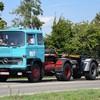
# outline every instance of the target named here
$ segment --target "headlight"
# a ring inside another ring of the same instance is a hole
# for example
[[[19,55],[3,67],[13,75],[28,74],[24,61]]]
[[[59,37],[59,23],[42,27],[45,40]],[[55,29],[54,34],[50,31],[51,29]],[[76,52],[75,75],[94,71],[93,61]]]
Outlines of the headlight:
[[[22,65],[23,63],[23,61],[18,61],[18,65]]]

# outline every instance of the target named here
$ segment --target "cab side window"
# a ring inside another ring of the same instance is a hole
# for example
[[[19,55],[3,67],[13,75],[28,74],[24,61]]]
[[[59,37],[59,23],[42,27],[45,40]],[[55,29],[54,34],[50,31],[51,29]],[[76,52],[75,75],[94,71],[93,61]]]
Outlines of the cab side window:
[[[43,39],[42,34],[38,34],[37,37],[37,41],[38,45],[43,45]]]
[[[35,34],[27,34],[27,43],[30,45],[34,45],[35,43]]]

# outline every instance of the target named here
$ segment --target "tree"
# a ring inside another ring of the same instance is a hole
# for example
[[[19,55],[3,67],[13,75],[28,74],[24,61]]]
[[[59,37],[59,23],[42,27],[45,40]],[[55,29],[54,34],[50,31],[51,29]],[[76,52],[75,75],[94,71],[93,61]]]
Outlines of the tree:
[[[45,44],[47,48],[51,48],[55,49],[58,53],[66,53],[66,51],[67,53],[66,44],[70,44],[71,39],[73,36],[72,29],[72,25],[74,25],[70,22],[72,21],[66,20],[62,17],[60,17],[58,21],[59,22],[56,22],[56,18],[54,19],[54,23],[53,23],[51,35],[47,35],[45,39]]]
[[[85,21],[78,23],[73,24],[72,22],[61,17],[59,18],[58,22],[56,22],[56,18],[55,16],[54,22],[52,27],[52,31],[50,35],[46,35],[45,40],[46,49],[47,48],[52,48],[58,51],[58,53],[73,54],[88,56],[95,57],[100,57],[100,26],[99,24],[100,20],[100,16],[98,13],[93,20],[93,21],[89,23],[88,21]]]
[[[0,11],[3,11],[4,10],[4,6],[3,2],[0,2]]]
[[[73,49],[74,54],[76,54],[88,56],[98,57],[100,52],[100,28],[99,28],[93,24],[91,24],[88,22],[83,22],[75,24],[73,28],[74,30],[74,35],[75,35],[73,39],[73,43],[70,45],[73,45],[74,51]]]
[[[40,0],[25,0],[21,1],[20,6],[18,6],[18,8],[13,11],[12,14],[16,14],[16,16],[19,16],[13,20],[12,19],[13,26],[22,26],[34,29],[37,28],[35,29],[40,29],[43,24],[43,22],[41,22],[37,16],[40,15],[44,14],[43,13],[42,9],[41,8],[41,4]]]
[[[82,55],[87,55],[87,50],[89,49],[88,44],[88,35],[87,31],[88,27],[88,23],[84,22],[79,22],[81,23],[76,23],[73,28],[74,34],[74,38],[71,40],[73,41],[71,45],[73,46],[73,51],[75,54]],[[87,49],[86,50],[86,48],[87,48]]]
[[[95,41],[95,45],[93,49],[94,52],[96,56],[100,57],[100,12],[98,13],[97,13],[95,17],[92,21],[90,25],[91,25],[91,29],[90,29],[89,33],[95,33],[91,35],[90,34],[90,38]]]
[[[1,18],[1,13],[0,15],[0,29],[1,29],[5,28],[7,23]],[[0,12],[2,12],[4,10],[4,6],[3,2],[0,2]]]
[[[88,37],[90,41],[91,51],[91,55],[96,57],[100,57],[100,26],[94,25],[95,24],[90,24],[90,27],[88,31],[89,37]]]
[[[97,13],[95,17],[92,21],[91,23],[96,25],[100,26],[100,12],[98,13]]]

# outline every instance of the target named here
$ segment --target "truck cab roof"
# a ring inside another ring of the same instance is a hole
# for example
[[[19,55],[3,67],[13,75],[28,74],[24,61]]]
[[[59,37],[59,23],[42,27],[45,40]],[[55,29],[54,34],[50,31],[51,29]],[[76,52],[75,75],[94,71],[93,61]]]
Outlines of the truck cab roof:
[[[15,28],[11,27],[13,28],[9,28],[2,30],[0,30],[1,31],[21,31],[27,33],[31,33],[42,34],[42,31],[40,30],[31,29],[19,27]]]

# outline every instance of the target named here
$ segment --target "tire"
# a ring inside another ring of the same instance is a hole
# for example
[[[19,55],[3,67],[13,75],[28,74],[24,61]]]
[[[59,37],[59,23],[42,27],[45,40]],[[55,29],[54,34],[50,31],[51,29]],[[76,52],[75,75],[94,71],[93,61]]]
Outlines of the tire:
[[[95,80],[96,79],[97,71],[97,66],[95,62],[93,62],[90,64],[90,68],[89,72],[85,72],[85,76],[86,80]]]
[[[0,76],[0,82],[6,82],[8,78],[7,76]]]
[[[31,82],[40,82],[38,81],[42,80],[41,72],[42,74],[42,72],[40,68],[39,64],[35,63],[31,66],[32,68],[31,69],[31,73],[27,75],[28,81]]]
[[[64,66],[64,70],[63,70],[61,78],[62,78],[62,81],[69,81],[71,79],[72,73],[72,68],[70,64],[68,63],[67,62]]]

